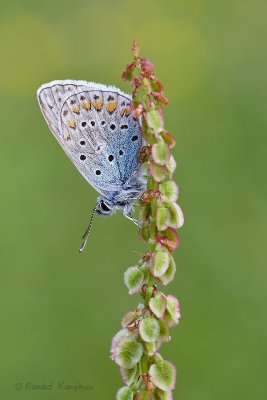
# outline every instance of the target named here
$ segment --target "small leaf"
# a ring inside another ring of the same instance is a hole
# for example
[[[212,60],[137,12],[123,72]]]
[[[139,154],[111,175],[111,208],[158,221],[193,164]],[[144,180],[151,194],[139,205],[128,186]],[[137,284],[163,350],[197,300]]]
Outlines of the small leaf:
[[[143,203],[143,194],[140,199],[140,203],[141,205],[139,215],[139,224],[142,224],[146,222],[147,221],[151,214],[151,207],[149,203]]]
[[[127,64],[126,69],[128,71],[134,71],[136,67],[136,62],[135,61],[130,64]]]
[[[163,361],[159,361],[155,364],[151,365],[150,370],[149,368],[149,373],[151,377],[151,381],[159,388],[164,391],[169,391],[174,389],[175,387],[176,375],[176,369],[173,364],[168,361],[161,360]]]
[[[147,242],[149,239],[149,228],[147,224],[142,224],[144,225],[139,226],[138,233],[139,240],[144,241],[142,242]]]
[[[184,222],[184,218],[183,213],[180,207],[174,202],[167,202],[163,204],[168,208],[170,215],[170,222],[169,226],[173,228],[180,228],[182,227]]]
[[[152,272],[153,276],[158,277],[162,276],[167,270],[169,265],[169,256],[168,252],[160,250],[161,251],[156,251],[154,257],[153,256],[153,261]]]
[[[180,307],[178,299],[174,296],[172,295],[168,295],[166,296],[167,302],[166,311],[164,317],[164,319],[167,323],[169,327],[170,327],[174,326],[178,324],[181,317],[180,311]]]
[[[111,344],[111,350],[110,348],[111,355],[111,359],[114,360],[115,360],[117,349],[121,340],[127,337],[128,331],[127,329],[121,329],[121,330],[117,332],[115,336],[113,338]]]
[[[164,88],[160,81],[158,80],[154,77],[152,78],[151,76],[150,84],[151,82],[151,86],[154,92],[158,92],[163,93]]]
[[[166,285],[173,281],[176,271],[176,265],[174,260],[172,256],[170,254],[170,262],[167,271],[159,278],[158,278],[161,284]]]
[[[143,111],[143,106],[142,104],[138,104],[136,108],[134,108],[132,112],[133,118],[137,119],[138,118],[140,117]]]
[[[159,335],[160,328],[159,327],[158,321],[154,318],[145,318],[143,319],[142,319],[139,325],[139,332],[142,339],[146,342],[153,342],[157,340]]]
[[[174,228],[169,227],[169,228],[161,232],[161,235],[157,235],[156,238],[157,242],[161,244],[161,246],[164,246],[168,251],[172,252],[179,247],[179,240],[178,235]]]
[[[120,388],[116,396],[116,400],[133,400],[133,393],[129,387],[125,386],[125,387]]]
[[[152,160],[153,158],[154,162],[162,166],[166,165],[169,163],[170,159],[170,149],[168,144],[167,144],[163,141],[162,141],[152,145],[151,150]]]
[[[176,168],[176,162],[172,154],[170,157],[170,158],[169,162],[167,166],[167,171],[169,172],[170,176],[171,178]]]
[[[170,102],[169,101],[164,94],[156,92],[152,92],[151,94],[152,94],[156,102],[159,102],[157,103],[166,105]]]
[[[158,230],[165,230],[170,226],[171,218],[171,214],[168,208],[164,207],[165,206],[161,206],[157,208],[156,213],[156,223]]]
[[[160,133],[163,129],[163,118],[162,113],[158,110],[152,109],[145,113],[145,117],[148,127],[152,129],[156,135]]]
[[[122,80],[131,82],[133,78],[133,76],[134,76],[132,71],[129,71],[125,70],[122,75]]]
[[[157,343],[155,342],[144,342],[145,349],[145,353],[146,353],[150,356],[154,355],[157,350]]]
[[[143,282],[144,276],[142,272],[138,267],[134,266],[135,267],[129,267],[124,274],[124,280],[125,284],[129,290],[129,294],[131,295],[139,291],[141,287]]]
[[[140,360],[143,353],[143,348],[141,344],[135,340],[133,339],[124,339],[122,343],[120,343],[118,347],[117,352],[115,359],[115,361],[119,366],[124,368],[127,369],[132,369]]]
[[[161,134],[162,137],[166,144],[167,143],[170,147],[171,148],[172,148],[176,146],[176,141],[174,137],[167,131],[162,131]]]
[[[149,74],[153,73],[154,69],[154,65],[146,58],[140,58],[140,62],[142,70],[147,73]]]
[[[130,386],[132,384],[138,369],[136,364],[134,367],[130,369],[120,368],[121,375],[124,382],[127,386]]]
[[[159,337],[162,341],[166,342],[170,341],[171,337],[169,332],[169,328],[166,322],[160,320],[158,321],[160,328],[160,332]]]
[[[128,326],[133,324],[137,318],[136,312],[130,311],[126,313],[122,319],[121,322],[122,327],[125,328]]]
[[[165,312],[167,302],[165,296],[161,294],[163,293],[159,293],[152,297],[149,302],[149,306],[151,310],[158,318],[162,318]]]
[[[173,181],[166,181],[159,184],[159,190],[162,195],[168,198],[168,200],[175,202],[177,201],[178,197],[178,188],[177,184]]]
[[[149,167],[150,172],[153,178],[156,182],[160,182],[164,180],[166,176],[166,172],[167,172],[166,166],[161,166],[152,161],[151,160]]]

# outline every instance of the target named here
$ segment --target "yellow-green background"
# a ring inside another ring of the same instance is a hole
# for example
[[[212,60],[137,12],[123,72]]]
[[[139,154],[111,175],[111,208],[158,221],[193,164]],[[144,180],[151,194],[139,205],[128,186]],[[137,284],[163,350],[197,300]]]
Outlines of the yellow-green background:
[[[142,251],[146,248],[137,240],[136,227],[119,214],[108,219],[96,218],[88,246],[81,256],[77,252],[82,234],[95,201],[96,193],[77,172],[56,142],[45,123],[36,102],[36,88],[49,80],[71,78],[114,84],[124,90],[129,88],[120,79],[125,64],[131,61],[130,46],[136,37],[144,54],[154,62],[157,74],[164,84],[170,103],[166,111],[166,126],[176,137],[177,180],[180,188],[180,203],[185,213],[185,225],[180,232],[181,246],[175,256],[178,268],[175,281],[163,290],[180,298],[182,313],[181,324],[172,331],[172,341],[162,347],[162,354],[178,366],[178,376],[175,399],[190,400],[263,400],[266,396],[266,150],[266,3],[259,0],[95,1],[71,0],[9,0],[0,2],[0,55],[1,209],[0,213],[1,241],[1,316],[0,397],[6,400],[29,399],[113,399],[121,383],[118,368],[109,358],[110,339],[119,328],[121,315],[138,304],[138,296],[130,297],[123,283],[123,271],[139,259],[135,251]],[[39,384],[52,382],[56,384],[64,380],[68,384],[91,384],[94,388],[92,392],[45,391],[15,391],[16,382]]]

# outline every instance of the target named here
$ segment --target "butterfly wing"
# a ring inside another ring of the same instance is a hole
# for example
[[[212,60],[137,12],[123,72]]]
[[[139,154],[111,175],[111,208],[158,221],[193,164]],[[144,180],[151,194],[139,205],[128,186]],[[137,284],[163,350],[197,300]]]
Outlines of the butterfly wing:
[[[40,87],[37,93],[39,104],[45,119],[55,137],[65,152],[85,179],[100,193],[104,195],[110,195],[110,192],[120,192],[127,181],[138,168],[137,156],[142,140],[139,122],[133,119],[130,109],[130,96],[122,92],[115,87],[81,81],[54,81]]]

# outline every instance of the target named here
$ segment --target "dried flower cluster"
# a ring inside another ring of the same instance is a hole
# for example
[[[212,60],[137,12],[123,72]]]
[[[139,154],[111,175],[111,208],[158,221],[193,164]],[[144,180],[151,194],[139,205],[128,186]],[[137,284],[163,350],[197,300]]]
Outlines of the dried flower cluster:
[[[158,289],[157,284],[166,285],[173,280],[176,270],[175,262],[172,254],[179,244],[178,236],[176,230],[183,225],[183,214],[176,202],[178,197],[178,187],[172,179],[176,164],[170,150],[175,146],[175,138],[164,129],[163,107],[169,103],[164,94],[162,85],[154,75],[154,67],[148,59],[139,57],[139,49],[135,41],[133,47],[134,61],[127,66],[123,74],[123,79],[130,82],[133,88],[131,107],[134,118],[141,118],[142,132],[146,145],[141,148],[140,159],[147,176],[147,189],[142,195],[140,201],[139,228],[139,238],[148,243],[149,248],[136,265],[127,269],[124,279],[130,295],[139,292],[143,300],[134,311],[128,311],[121,321],[122,328],[113,338],[111,348],[111,357],[120,367],[123,380],[126,385],[117,392],[117,400],[157,400],[172,399],[172,391],[175,387],[176,377],[176,368],[172,363],[163,359],[159,352],[162,343],[170,341],[170,328],[178,324],[180,317],[180,309],[178,300],[172,295],[166,295]]]

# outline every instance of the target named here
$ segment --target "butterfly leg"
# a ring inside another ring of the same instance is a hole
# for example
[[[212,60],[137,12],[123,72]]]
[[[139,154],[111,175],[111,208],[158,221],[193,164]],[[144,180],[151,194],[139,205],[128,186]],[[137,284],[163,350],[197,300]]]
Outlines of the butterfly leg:
[[[125,217],[131,221],[136,225],[138,226],[139,224],[137,220],[130,215],[124,214]]]

